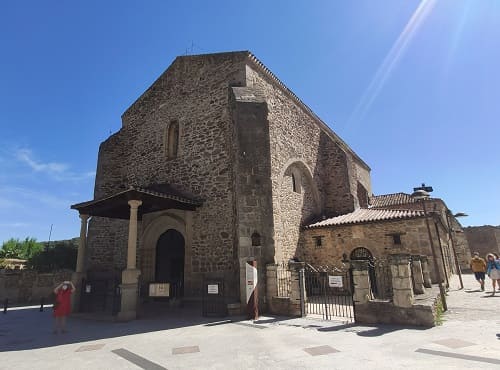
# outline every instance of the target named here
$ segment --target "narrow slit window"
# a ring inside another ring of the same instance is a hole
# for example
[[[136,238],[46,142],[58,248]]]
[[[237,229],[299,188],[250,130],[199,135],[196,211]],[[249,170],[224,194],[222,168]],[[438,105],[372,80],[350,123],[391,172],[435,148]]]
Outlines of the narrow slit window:
[[[292,182],[292,188],[293,192],[297,193],[301,193],[301,191],[300,176],[296,173],[292,172],[291,176]]]
[[[167,156],[169,159],[178,157],[179,137],[179,125],[177,121],[172,121],[169,126],[167,132],[166,145],[167,143]]]

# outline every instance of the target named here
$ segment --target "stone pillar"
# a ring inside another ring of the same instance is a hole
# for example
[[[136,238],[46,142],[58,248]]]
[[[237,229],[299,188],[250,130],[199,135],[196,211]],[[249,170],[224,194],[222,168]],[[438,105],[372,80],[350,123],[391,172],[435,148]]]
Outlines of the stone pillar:
[[[129,234],[128,239],[127,262],[127,269],[122,271],[122,284],[120,285],[121,293],[121,309],[118,315],[118,320],[122,321],[126,321],[135,319],[137,315],[138,287],[138,279],[140,275],[140,270],[136,269],[136,257],[137,235],[137,220],[138,208],[143,202],[139,200],[131,200],[127,203],[130,205]]]
[[[305,276],[304,272],[305,264],[304,262],[295,262],[289,261],[289,268],[291,272],[291,284],[290,299],[289,314],[293,316],[305,316],[305,311],[303,303],[306,299],[305,284]]]
[[[127,264],[127,269],[129,270],[136,269],[136,257],[137,235],[137,220],[138,208],[143,202],[139,200],[131,200],[127,203],[130,205],[130,213],[129,226],[128,241]]]
[[[423,294],[425,291],[421,260],[419,255],[413,255],[412,257],[411,255],[412,261],[412,269],[411,274],[412,272],[414,287],[413,285],[414,293],[417,294]]]
[[[79,216],[81,220],[80,236],[77,257],[76,269],[75,272],[78,273],[84,273],[85,257],[86,244],[87,232],[87,223],[89,216],[85,214],[80,214]]]
[[[72,281],[75,286],[76,290],[73,294],[72,301],[72,311],[77,313],[80,309],[80,300],[82,292],[82,280],[85,276],[85,255],[87,240],[87,223],[89,215],[84,214],[80,214],[79,216],[81,220],[80,236],[79,241],[75,271],[72,275]]]
[[[368,268],[368,261],[358,260],[351,261],[351,265],[353,269],[352,274],[353,274],[354,294],[353,298],[355,305],[360,304],[366,303],[372,299],[372,295],[369,275]]]
[[[266,267],[266,300],[269,306],[271,304],[272,300],[272,298],[277,296],[278,294],[277,279],[278,279],[277,275],[277,271],[278,267],[276,264],[268,264]]]
[[[410,254],[391,254],[389,257],[392,277],[393,295],[393,304],[398,307],[403,307],[407,308],[412,306],[414,302],[414,292],[413,294],[410,266]]]
[[[432,286],[429,265],[427,256],[421,255],[420,258],[422,268],[423,280],[423,284],[425,288],[431,288]]]

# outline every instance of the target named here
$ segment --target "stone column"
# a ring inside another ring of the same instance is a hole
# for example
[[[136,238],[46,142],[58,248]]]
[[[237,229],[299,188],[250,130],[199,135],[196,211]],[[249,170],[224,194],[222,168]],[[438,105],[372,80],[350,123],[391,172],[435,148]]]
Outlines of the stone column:
[[[303,304],[307,298],[306,299],[305,284],[305,276],[304,272],[305,264],[304,262],[289,262],[289,268],[291,272],[291,284],[290,299],[289,314],[293,316],[305,316],[305,309]]]
[[[353,274],[354,294],[353,298],[355,305],[360,304],[364,304],[372,299],[372,295],[369,275],[368,268],[368,261],[358,260],[351,261],[351,265],[353,269],[352,274]]]
[[[85,255],[87,240],[87,223],[89,215],[84,214],[80,214],[79,216],[81,220],[80,236],[79,241],[75,271],[72,275],[72,281],[75,286],[76,290],[73,294],[72,301],[72,311],[77,313],[80,309],[80,300],[82,292],[82,280],[85,276]]]
[[[122,271],[121,298],[121,309],[118,315],[118,320],[122,321],[126,321],[135,319],[137,315],[138,287],[138,279],[140,274],[140,270],[136,269],[136,257],[137,235],[137,220],[138,208],[143,202],[139,200],[130,200],[128,203],[130,206],[129,233],[128,238],[127,263],[127,269]]]
[[[419,255],[413,255],[411,256],[412,260],[412,270],[411,272],[413,277],[414,287],[413,285],[414,293],[417,294],[422,294],[425,292],[424,283],[421,260]]]
[[[414,302],[414,295],[412,285],[410,266],[410,254],[389,254],[389,260],[391,267],[393,291],[393,304],[398,307],[403,307],[407,308],[412,306]]]
[[[423,284],[425,288],[431,288],[432,286],[429,265],[427,256],[421,255],[420,258],[422,268],[423,280]]]
[[[277,296],[278,294],[277,279],[278,279],[277,275],[277,271],[278,267],[276,264],[268,264],[266,267],[266,300],[268,304],[268,308],[272,301],[272,298]]]
[[[139,200],[130,200],[128,203],[130,207],[129,231],[128,236],[128,241],[127,264],[127,269],[131,270],[136,268],[136,257],[137,235],[137,222],[138,208],[143,202]]]

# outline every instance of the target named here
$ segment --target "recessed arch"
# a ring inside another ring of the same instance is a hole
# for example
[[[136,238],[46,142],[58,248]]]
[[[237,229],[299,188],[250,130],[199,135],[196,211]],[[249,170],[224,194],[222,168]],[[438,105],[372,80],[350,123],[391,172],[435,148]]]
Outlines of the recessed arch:
[[[179,149],[179,145],[180,131],[179,122],[174,120],[170,122],[165,131],[164,146],[165,144],[165,152],[168,159],[173,159],[178,157]]]
[[[183,295],[184,283],[185,246],[185,240],[181,233],[174,229],[169,229],[161,235],[156,243],[155,274],[155,282],[170,283],[170,292],[172,296],[179,297]]]
[[[296,178],[300,175],[307,182],[311,189],[315,205],[315,211],[319,214],[321,210],[320,205],[320,198],[318,190],[316,185],[313,179],[312,172],[307,165],[302,159],[298,158],[292,158],[285,163],[281,170],[279,178],[279,185],[278,190],[282,187],[287,171],[290,171]]]

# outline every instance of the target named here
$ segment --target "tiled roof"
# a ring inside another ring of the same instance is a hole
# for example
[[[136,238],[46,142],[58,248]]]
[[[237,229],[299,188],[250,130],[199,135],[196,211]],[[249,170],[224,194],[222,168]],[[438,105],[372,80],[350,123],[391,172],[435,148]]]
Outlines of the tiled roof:
[[[389,206],[413,203],[417,201],[411,197],[410,194],[399,192],[401,193],[388,194],[373,196],[371,199],[371,208],[381,208]]]
[[[419,210],[401,210],[379,209],[368,209],[360,208],[351,213],[331,218],[306,226],[306,228],[316,228],[349,224],[354,224],[387,220],[408,219],[420,217],[424,217],[424,212]]]

